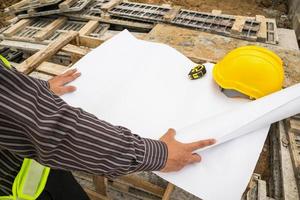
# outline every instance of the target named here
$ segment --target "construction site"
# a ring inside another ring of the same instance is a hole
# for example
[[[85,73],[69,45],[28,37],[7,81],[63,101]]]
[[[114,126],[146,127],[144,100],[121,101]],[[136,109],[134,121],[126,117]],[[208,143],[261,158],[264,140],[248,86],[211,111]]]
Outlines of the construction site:
[[[174,48],[194,62],[200,64],[208,62],[216,63],[232,50],[240,46],[254,45],[267,48],[275,53],[283,60],[284,74],[284,89],[300,82],[300,0],[142,0],[0,0],[0,54],[4,57],[20,72],[39,79],[48,80],[64,72],[87,54],[125,29],[139,39],[166,44]],[[241,198],[243,200],[300,200],[300,116],[299,114],[272,124],[250,181]],[[108,199],[143,200],[194,200],[201,199],[150,172],[140,172],[112,179],[73,170],[73,175],[84,190],[92,200]]]

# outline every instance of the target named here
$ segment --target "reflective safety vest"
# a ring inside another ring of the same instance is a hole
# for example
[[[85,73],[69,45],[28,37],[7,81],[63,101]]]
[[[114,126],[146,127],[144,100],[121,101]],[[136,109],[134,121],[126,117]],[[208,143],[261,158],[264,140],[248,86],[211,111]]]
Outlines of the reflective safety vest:
[[[1,55],[0,56],[0,60],[3,62],[5,67],[9,69],[13,68],[12,67],[8,60],[4,57]]]
[[[23,161],[21,168],[19,172],[14,181],[12,189],[12,195],[8,196],[4,196],[0,197],[0,200],[33,200],[37,199],[40,194],[41,194],[45,187],[50,170],[50,168],[42,165],[32,159],[25,158]],[[2,56],[0,54],[0,59],[4,64],[6,68],[11,69],[12,67],[8,61]]]
[[[42,192],[46,184],[50,169],[49,167],[45,167],[34,160],[25,158],[24,160],[20,171],[16,177],[13,184],[12,190],[12,194],[13,195],[0,197],[0,200],[34,200],[38,198],[38,197]]]

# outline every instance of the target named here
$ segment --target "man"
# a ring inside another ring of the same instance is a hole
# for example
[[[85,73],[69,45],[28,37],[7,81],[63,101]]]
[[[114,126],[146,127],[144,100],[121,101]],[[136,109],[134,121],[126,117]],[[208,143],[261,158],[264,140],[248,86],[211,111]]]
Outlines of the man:
[[[58,96],[75,91],[75,87],[65,85],[81,75],[74,69],[69,71],[46,82],[22,74],[13,69],[9,69],[0,61],[0,190],[0,196],[11,194],[12,184],[19,170],[24,158],[31,158],[46,166],[52,168],[45,188],[39,199],[45,200],[50,199],[56,200],[73,199],[88,199],[69,171],[73,170],[86,172],[92,174],[103,175],[111,178],[139,171],[161,171],[165,172],[178,171],[187,165],[201,161],[201,157],[193,152],[198,149],[214,144],[215,140],[211,139],[184,144],[175,140],[175,131],[171,128],[159,141],[140,137],[126,128],[110,124],[79,108],[71,107]]]

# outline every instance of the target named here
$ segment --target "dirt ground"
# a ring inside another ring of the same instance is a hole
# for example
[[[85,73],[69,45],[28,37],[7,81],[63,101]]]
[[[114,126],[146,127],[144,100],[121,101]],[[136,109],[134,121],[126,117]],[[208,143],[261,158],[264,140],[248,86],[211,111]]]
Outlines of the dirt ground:
[[[4,9],[20,1],[21,0],[0,0],[0,28],[6,25],[7,24],[6,20],[8,20],[12,17],[8,15],[9,14],[4,13]]]

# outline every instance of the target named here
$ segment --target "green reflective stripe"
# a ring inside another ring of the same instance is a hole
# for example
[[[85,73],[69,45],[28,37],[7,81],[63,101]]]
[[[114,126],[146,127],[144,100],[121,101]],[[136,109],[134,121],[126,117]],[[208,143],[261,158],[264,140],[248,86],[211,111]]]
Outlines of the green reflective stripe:
[[[4,197],[0,197],[0,200],[15,200],[17,199],[12,196],[2,196]]]
[[[7,67],[9,69],[13,68],[12,67],[10,63],[6,58],[1,55],[0,56],[0,60],[4,63],[5,67]],[[1,199],[0,198],[0,200],[1,200]]]
[[[34,160],[25,158],[22,165],[21,169],[14,181],[13,186],[13,196],[18,200],[35,200],[42,192],[46,184],[47,180],[50,170],[50,168],[46,167],[43,166]]]

